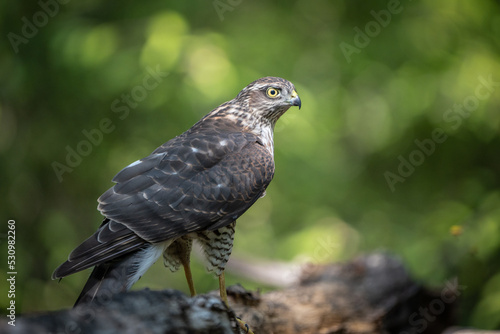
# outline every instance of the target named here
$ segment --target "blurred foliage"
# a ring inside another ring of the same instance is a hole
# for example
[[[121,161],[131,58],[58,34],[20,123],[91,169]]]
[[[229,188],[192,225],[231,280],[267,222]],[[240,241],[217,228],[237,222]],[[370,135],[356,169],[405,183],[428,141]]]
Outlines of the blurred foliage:
[[[500,65],[500,7],[497,1],[316,1],[100,1],[72,2],[45,0],[0,3],[0,25],[4,43],[0,44],[0,156],[2,233],[6,232],[8,218],[17,220],[17,305],[19,311],[50,310],[72,305],[89,272],[66,278],[59,285],[49,277],[74,247],[95,231],[102,217],[95,209],[97,197],[113,184],[109,181],[119,170],[185,130],[217,105],[234,97],[247,83],[266,75],[282,76],[295,84],[304,104],[302,110],[291,109],[276,125],[275,139],[277,171],[268,193],[238,222],[234,253],[273,260],[327,262],[349,259],[360,253],[383,249],[399,254],[420,282],[439,288],[455,276],[466,288],[460,296],[460,324],[500,329]],[[158,263],[134,287],[187,289],[182,273],[171,274]],[[199,260],[192,265],[198,292],[217,288],[217,281],[206,274]],[[58,179],[52,163],[67,164],[68,148],[86,154]],[[107,132],[102,132],[89,147],[87,135],[108,119]],[[229,285],[242,280],[249,288],[258,286],[241,277],[228,276]],[[152,80],[147,76],[158,69],[168,75]],[[0,294],[1,313],[9,301],[5,293]],[[442,129],[441,143],[432,140],[435,129]],[[6,243],[2,241],[1,262],[6,264]],[[6,270],[1,271],[0,281],[5,283]]]

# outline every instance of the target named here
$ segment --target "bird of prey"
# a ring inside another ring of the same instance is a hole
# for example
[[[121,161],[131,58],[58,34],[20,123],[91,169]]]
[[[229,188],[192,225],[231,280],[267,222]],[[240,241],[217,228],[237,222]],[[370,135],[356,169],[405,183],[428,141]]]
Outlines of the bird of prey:
[[[249,84],[232,100],[224,103],[210,112],[188,130],[159,147],[148,156],[132,163],[119,172],[113,179],[116,184],[98,199],[98,209],[105,218],[96,232],[70,253],[68,260],[58,267],[52,275],[53,279],[61,278],[88,268],[95,267],[74,306],[85,303],[129,289],[157,259],[163,256],[165,266],[174,272],[183,266],[191,294],[196,295],[189,264],[193,240],[200,243],[207,260],[207,269],[219,277],[220,295],[227,305],[227,298],[224,280],[224,269],[232,249],[236,220],[262,196],[274,175],[273,131],[276,121],[292,106],[301,107],[301,101],[293,84],[284,79],[276,77],[264,77]]]

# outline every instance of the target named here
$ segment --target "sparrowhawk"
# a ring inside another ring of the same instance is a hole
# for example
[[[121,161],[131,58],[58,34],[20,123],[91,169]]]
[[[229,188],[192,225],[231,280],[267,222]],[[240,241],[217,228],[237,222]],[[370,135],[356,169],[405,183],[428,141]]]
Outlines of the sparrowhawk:
[[[264,77],[249,84],[232,100],[224,103],[210,112],[187,131],[165,143],[148,156],[132,163],[119,172],[113,179],[116,184],[98,199],[98,209],[105,218],[96,232],[70,253],[67,261],[54,270],[53,279],[61,278],[90,267],[94,268],[75,305],[92,301],[104,294],[108,295],[129,289],[162,254],[165,265],[174,272],[183,265],[191,294],[195,294],[190,268],[190,253],[193,241],[200,243],[207,258],[207,270],[219,276],[221,298],[227,303],[224,279],[224,269],[232,249],[236,220],[262,196],[274,175],[273,131],[276,121],[292,106],[301,107],[301,101],[292,83],[279,77]]]

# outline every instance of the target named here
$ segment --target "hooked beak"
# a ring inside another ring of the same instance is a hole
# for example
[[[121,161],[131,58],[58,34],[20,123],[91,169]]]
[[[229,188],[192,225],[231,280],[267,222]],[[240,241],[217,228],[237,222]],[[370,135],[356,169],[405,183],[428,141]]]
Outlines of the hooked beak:
[[[291,98],[287,101],[293,106],[298,106],[300,111],[301,106],[301,102],[300,98],[295,90],[292,91]]]

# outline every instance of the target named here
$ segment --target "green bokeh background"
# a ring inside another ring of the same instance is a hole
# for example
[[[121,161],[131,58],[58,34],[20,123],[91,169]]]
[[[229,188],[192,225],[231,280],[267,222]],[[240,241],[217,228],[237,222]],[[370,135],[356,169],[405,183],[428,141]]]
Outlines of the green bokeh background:
[[[460,324],[500,329],[500,6],[498,1],[297,1],[95,1],[82,2],[9,1],[0,3],[0,114],[1,244],[0,261],[5,269],[7,219],[16,219],[17,262],[16,303],[19,313],[71,307],[88,275],[88,271],[64,279],[60,284],[49,279],[52,272],[78,244],[95,231],[102,218],[96,209],[96,199],[113,184],[109,181],[121,168],[153,151],[156,147],[187,129],[211,109],[232,98],[249,82],[266,75],[282,76],[295,84],[304,105],[300,111],[293,107],[277,124],[275,134],[276,176],[264,197],[238,221],[234,256],[294,263],[343,261],[373,250],[387,250],[400,256],[416,280],[438,288],[454,277],[466,288],[460,296]],[[113,129],[59,181],[52,163],[66,164],[67,148],[83,150],[84,132],[99,128],[101,120],[109,118]],[[175,288],[188,292],[182,272],[171,274],[158,262],[133,288]],[[217,288],[217,283],[196,259],[193,268],[197,290],[202,293]],[[155,88],[139,95],[143,81],[152,68],[168,73]],[[112,109],[115,100],[123,107],[122,94],[140,96],[125,114]],[[243,282],[247,288],[273,288],[229,273],[228,284]],[[444,132],[440,142],[429,143],[435,130]],[[6,313],[7,293],[0,293],[1,312]],[[391,186],[386,177],[388,172],[401,177]],[[1,287],[6,283],[7,269],[0,271]],[[35,21],[36,33],[24,26]],[[426,142],[427,154],[416,144]],[[416,164],[410,169],[402,160]]]

